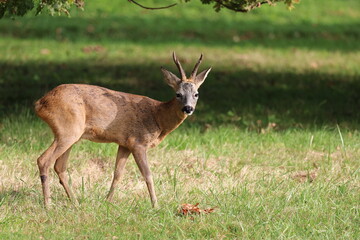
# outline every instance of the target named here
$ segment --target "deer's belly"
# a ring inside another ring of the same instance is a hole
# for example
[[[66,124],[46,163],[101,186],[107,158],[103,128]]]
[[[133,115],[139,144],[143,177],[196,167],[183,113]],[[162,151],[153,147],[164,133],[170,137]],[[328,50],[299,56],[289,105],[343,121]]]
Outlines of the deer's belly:
[[[94,128],[94,127],[92,128],[88,128],[84,133],[81,138],[84,139],[90,140],[90,141],[103,143],[118,142],[118,136],[114,135],[116,134],[110,133],[108,132],[103,129],[99,128]]]
[[[81,138],[89,140],[94,142],[105,143],[109,143],[113,142],[125,147],[132,148],[137,146],[135,145],[141,145],[147,147],[154,147],[158,145],[162,140],[160,137],[159,139],[160,131],[145,131],[147,130],[141,132],[136,129],[131,128],[127,128],[127,131],[121,131],[114,129],[115,130],[108,129],[104,129],[96,127],[87,128]]]

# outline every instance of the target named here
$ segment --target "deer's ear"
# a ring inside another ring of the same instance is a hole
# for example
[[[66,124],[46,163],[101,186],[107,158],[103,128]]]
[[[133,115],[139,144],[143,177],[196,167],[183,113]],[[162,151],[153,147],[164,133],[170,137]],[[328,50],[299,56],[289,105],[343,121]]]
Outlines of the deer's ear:
[[[201,85],[205,80],[211,70],[211,68],[208,69],[203,71],[197,75],[194,81],[197,88],[199,88]]]
[[[161,69],[163,73],[165,82],[175,90],[179,87],[178,86],[181,82],[181,80],[174,74],[162,67],[161,68]]]

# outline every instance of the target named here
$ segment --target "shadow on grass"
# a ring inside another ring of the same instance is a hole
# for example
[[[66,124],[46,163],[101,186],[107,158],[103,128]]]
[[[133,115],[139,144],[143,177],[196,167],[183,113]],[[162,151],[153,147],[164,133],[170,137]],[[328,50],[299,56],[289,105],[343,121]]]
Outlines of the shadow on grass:
[[[329,126],[333,127],[338,123],[350,129],[358,129],[360,116],[360,95],[360,79],[352,78],[342,75],[329,75],[312,72],[301,74],[289,72],[274,72],[270,73],[241,70],[230,72],[224,72],[213,70],[200,90],[200,98],[196,114],[186,124],[197,124],[202,126],[209,124],[217,126],[223,124],[230,124],[246,128],[255,129],[260,125],[265,128],[269,123],[276,123],[278,129],[284,129],[296,127],[315,127]],[[7,63],[0,63],[1,74],[0,89],[0,112],[3,118],[12,113],[31,108],[34,101],[41,97],[45,92],[62,83],[82,83],[98,85],[121,91],[144,95],[163,101],[168,100],[174,95],[172,91],[163,81],[159,65],[103,65],[92,62],[71,62],[66,64],[52,64],[29,63],[17,66]]]
[[[229,19],[210,19],[202,20],[191,18],[181,18],[180,22],[178,17],[152,15],[147,18],[141,17],[113,17],[103,18],[99,17],[91,18],[51,18],[51,20],[46,17],[24,18],[13,21],[7,19],[0,21],[0,36],[22,39],[49,39],[59,41],[98,41],[155,43],[197,43],[209,46],[225,46],[242,44],[242,46],[259,46],[275,48],[300,47],[311,49],[322,49],[332,51],[354,51],[360,49],[358,42],[360,35],[360,23],[353,23],[313,24],[309,22],[295,23],[276,23],[265,20],[247,21],[243,19],[229,21]]]
[[[15,202],[19,202],[24,201],[24,200],[29,198],[30,197],[32,198],[34,194],[39,194],[37,193],[36,193],[32,190],[28,188],[20,188],[16,190],[10,189],[0,191],[0,208],[1,206],[1,205],[7,202],[12,204]]]

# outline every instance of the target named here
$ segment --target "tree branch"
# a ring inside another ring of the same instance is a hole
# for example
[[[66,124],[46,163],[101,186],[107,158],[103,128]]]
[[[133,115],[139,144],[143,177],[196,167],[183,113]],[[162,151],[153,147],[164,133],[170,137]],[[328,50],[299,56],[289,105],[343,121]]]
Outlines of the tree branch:
[[[178,4],[176,3],[166,6],[162,7],[157,7],[155,8],[151,7],[147,7],[142,5],[138,3],[134,0],[128,0],[128,1],[137,5],[141,7],[142,8],[149,10],[158,10],[163,9],[170,8],[176,5]]]

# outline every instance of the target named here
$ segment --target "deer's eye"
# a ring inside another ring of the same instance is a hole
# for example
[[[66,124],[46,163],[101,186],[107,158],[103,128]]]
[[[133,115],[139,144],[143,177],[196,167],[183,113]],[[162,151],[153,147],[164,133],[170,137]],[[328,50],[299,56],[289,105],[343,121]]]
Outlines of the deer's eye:
[[[181,98],[182,96],[182,94],[178,93],[176,95],[177,98]]]
[[[196,93],[195,96],[197,99],[199,97],[199,93]]]

